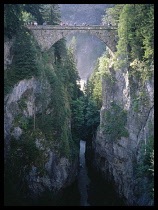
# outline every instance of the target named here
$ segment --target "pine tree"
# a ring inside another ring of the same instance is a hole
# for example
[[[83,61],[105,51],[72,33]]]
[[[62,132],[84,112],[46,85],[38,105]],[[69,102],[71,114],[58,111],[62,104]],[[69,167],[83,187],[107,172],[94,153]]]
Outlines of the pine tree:
[[[40,25],[42,25],[44,20],[43,21],[42,13],[43,9],[42,4],[24,4],[24,11],[26,11],[26,12],[31,14],[35,19],[38,23]]]
[[[15,75],[18,80],[23,79],[27,79],[38,74],[38,69],[36,61],[36,56],[35,49],[32,44],[31,41],[30,35],[27,29],[22,29],[18,35],[14,46],[15,46],[15,59],[14,63],[15,69]]]
[[[119,21],[119,19],[122,9],[124,5],[125,4],[116,4],[115,6],[111,5],[114,7],[110,8],[109,8],[105,10],[106,14],[106,15],[103,16],[102,20],[103,24],[108,25],[106,24],[111,23],[113,25],[118,25]]]
[[[48,25],[56,25],[60,24],[60,18],[61,18],[58,4],[42,4],[42,11],[41,11],[43,19]]]
[[[144,58],[149,59],[153,58],[154,41],[154,6],[149,4],[125,4],[120,15],[118,33],[119,39],[117,47],[117,56],[119,59],[118,63],[123,64],[128,67],[129,62],[135,60],[133,59],[143,60]]]
[[[22,12],[23,6],[22,4],[4,4],[4,34],[8,36],[10,38],[12,38],[13,34],[14,36],[20,28],[20,27],[22,23],[22,21],[20,21],[22,16]]]

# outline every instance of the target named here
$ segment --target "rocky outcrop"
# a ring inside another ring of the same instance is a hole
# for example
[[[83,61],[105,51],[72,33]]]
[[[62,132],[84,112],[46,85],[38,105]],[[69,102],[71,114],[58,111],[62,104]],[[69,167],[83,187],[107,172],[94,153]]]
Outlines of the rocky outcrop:
[[[5,38],[4,45],[4,69],[5,71],[12,62],[13,56],[12,52],[12,48],[15,38],[11,39]]]
[[[31,129],[30,131],[25,130],[25,126],[30,126],[26,123],[25,125],[26,120],[35,116],[39,113],[41,113],[42,108],[40,103],[36,103],[36,106],[34,106],[37,95],[42,94],[46,94],[45,97],[49,98],[50,92],[51,90],[49,84],[46,80],[47,86],[47,93],[43,92],[40,81],[34,78],[20,81],[13,89],[13,91],[5,97],[4,110],[5,114],[4,119],[4,124],[5,154],[5,159],[7,159],[10,154],[10,144],[12,139],[21,142],[21,135],[32,135],[33,140],[39,153],[39,156],[34,159],[30,165],[29,171],[26,173],[24,171],[24,179],[27,183],[30,193],[31,197],[35,196],[36,197],[42,195],[40,194],[46,190],[49,190],[55,192],[59,192],[63,188],[69,185],[76,179],[77,173],[78,159],[72,161],[68,158],[62,157],[59,151],[55,149],[55,145],[53,142],[48,144],[48,140],[39,128],[36,126],[35,130]],[[22,158],[25,154],[21,146],[17,144],[14,153],[15,153]],[[24,162],[19,165],[21,171],[23,170],[21,169],[29,166]],[[46,101],[46,105],[49,105],[49,101],[50,100]],[[38,163],[38,159],[40,155],[39,163]],[[70,129],[70,124],[67,128]],[[25,141],[28,141],[25,137]]]
[[[147,198],[144,191],[140,196],[136,195],[139,186],[136,185],[134,170],[135,165],[139,162],[140,152],[143,144],[147,144],[150,138],[153,134],[154,112],[154,85],[153,76],[142,85],[141,81],[132,76],[129,76],[130,72],[125,69],[123,73],[121,70],[114,70],[113,65],[109,69],[111,77],[109,78],[104,77],[103,82],[103,103],[100,114],[100,124],[96,138],[92,141],[93,155],[93,166],[97,168],[104,178],[112,180],[115,182],[117,191],[120,196],[124,197],[125,201],[127,205],[153,205],[148,196]]]

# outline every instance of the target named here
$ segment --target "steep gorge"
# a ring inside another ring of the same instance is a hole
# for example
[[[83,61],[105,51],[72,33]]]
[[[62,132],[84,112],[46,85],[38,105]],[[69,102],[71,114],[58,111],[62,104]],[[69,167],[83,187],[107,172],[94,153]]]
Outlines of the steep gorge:
[[[97,62],[92,76],[87,84],[84,96],[78,87],[79,79],[72,49],[66,49],[65,41],[61,40],[53,45],[47,52],[41,52],[40,47],[26,28],[22,26],[14,35],[10,37],[10,20],[4,44],[4,65],[5,87],[4,110],[4,136],[5,174],[4,178],[5,190],[5,205],[79,205],[79,199],[83,200],[84,205],[120,205],[124,204],[128,206],[149,206],[154,205],[154,129],[154,103],[153,30],[152,25],[153,5],[133,5],[127,4],[114,8],[113,12],[117,14],[113,20],[121,23],[118,32],[118,52],[114,55],[109,54],[108,49]],[[80,139],[86,140],[86,157],[89,176],[91,180],[88,191],[83,179],[87,179],[86,168],[79,170],[79,159]],[[77,179],[79,172],[85,174],[79,182],[83,182],[84,197],[80,196],[78,190],[82,191],[81,186],[77,189]],[[116,191],[121,199],[117,199]],[[117,11],[121,13],[119,18]]]

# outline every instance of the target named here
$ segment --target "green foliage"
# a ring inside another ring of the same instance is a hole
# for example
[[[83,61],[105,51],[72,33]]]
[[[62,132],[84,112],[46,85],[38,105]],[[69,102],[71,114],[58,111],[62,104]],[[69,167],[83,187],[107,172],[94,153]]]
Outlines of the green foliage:
[[[145,192],[147,193],[149,197],[149,203],[150,201],[151,205],[154,205],[154,137],[155,136],[151,135],[148,137],[148,141],[147,144],[143,144],[141,148],[140,155],[138,162],[134,167],[134,173],[136,177],[136,184],[139,185],[139,189],[136,193],[140,196],[141,195]]]
[[[85,94],[85,111],[84,109],[85,117],[85,125],[83,129],[85,133],[85,135],[81,138],[86,139],[92,139],[92,138],[96,133],[97,127],[99,126],[100,120],[100,113],[99,111],[102,105],[102,81],[103,77],[106,79],[110,79],[110,81],[114,82],[116,81],[113,81],[111,74],[109,71],[109,66],[110,60],[108,48],[105,53],[98,59],[94,69],[94,73],[93,73],[85,86],[84,92]]]
[[[26,131],[30,129],[33,129],[33,118],[31,117],[27,117],[29,118],[24,117],[22,113],[20,114],[19,114],[14,118],[13,125],[15,127],[19,127],[23,129],[25,130],[23,131]]]
[[[32,16],[28,15],[28,18],[26,19],[24,19],[24,21],[29,22],[37,21],[38,23],[38,24],[42,25],[44,20],[43,19],[41,12],[42,10],[43,12],[43,8],[41,4],[24,4],[24,12],[28,14],[32,14],[30,15]]]
[[[26,118],[26,120],[21,122],[21,128],[25,130],[25,132],[28,128],[28,120]]]
[[[23,7],[23,5],[21,4],[4,4],[4,34],[10,38],[15,35],[20,28],[20,27],[22,23],[21,19],[20,21],[22,14],[21,14]]]
[[[74,61],[74,56],[72,51],[66,49],[65,40],[63,39],[56,43],[49,51],[42,54],[42,63],[44,64],[42,67],[40,76],[41,80],[41,87],[45,93],[42,97],[38,96],[35,103],[41,103],[42,107],[42,113],[36,116],[36,126],[40,128],[45,135],[48,142],[54,142],[56,150],[58,150],[62,156],[68,157],[69,155],[75,157],[75,152],[73,151],[78,151],[79,139],[79,135],[80,129],[82,122],[82,108],[83,104],[81,100],[77,98],[81,95],[77,82],[79,78],[75,62]],[[47,91],[49,88],[44,85],[46,80],[49,82],[52,91],[47,95]],[[72,118],[71,133],[68,128],[68,127],[70,117]],[[55,63],[52,57],[52,55],[55,55]],[[53,68],[49,67],[52,62]],[[71,111],[70,108],[70,102],[71,104]],[[48,110],[52,110],[48,113]],[[72,149],[76,147],[78,149]]]
[[[4,95],[5,95],[11,92],[12,89],[15,83],[15,71],[13,67],[13,66],[9,68],[4,71]]]
[[[109,135],[109,137],[111,141],[115,141],[121,138],[122,137],[127,137],[130,135],[125,127],[127,119],[127,111],[125,110],[121,110],[120,106],[118,106],[115,102],[111,102],[111,106],[110,110],[106,110],[105,115],[105,128],[104,133]]]
[[[18,102],[18,104],[22,110],[27,108],[27,103],[26,105],[25,99],[20,99]]]
[[[72,101],[71,103],[72,119],[73,120],[72,125],[73,133],[74,133],[76,137],[80,138],[82,131],[82,127],[84,123],[84,112],[83,114],[84,109],[84,105],[83,98],[77,98],[77,99]]]
[[[138,81],[139,79],[144,87],[144,85],[145,81],[149,79],[153,76],[153,64],[149,64],[151,63],[148,61],[140,61],[136,59],[134,61],[130,63],[130,70],[129,75],[135,78],[137,78]]]
[[[153,59],[154,55],[154,42],[153,44],[154,38],[154,5],[152,4],[125,4],[121,12],[119,20],[119,24],[118,33],[119,39],[117,47],[117,57],[119,57],[118,62],[117,60],[118,65],[124,67],[128,67],[129,63],[135,59],[141,60],[146,59],[150,60],[150,63]]]
[[[39,150],[36,146],[34,139],[28,136],[27,137],[27,139],[25,138],[26,136],[22,135],[20,140],[17,140],[13,139],[11,143],[11,147],[12,149],[11,153],[13,153],[13,157],[18,161],[18,160],[21,155],[21,159],[20,162],[22,160],[23,158],[23,164],[29,166],[27,167],[31,166],[32,162],[35,162],[35,159],[40,155]],[[20,163],[19,161],[19,165]]]
[[[20,127],[23,131],[18,140],[11,140],[11,148],[10,159],[7,163],[6,182],[8,186],[11,181],[12,188],[18,190],[21,194],[29,191],[26,186],[21,186],[26,184],[27,177],[33,165],[37,168],[37,172],[40,177],[47,172],[44,169],[44,165],[46,160],[44,152],[36,147],[35,139],[40,139],[40,135],[42,132],[42,139],[45,139],[44,144],[54,148],[60,155],[68,158],[73,161],[75,160],[79,153],[79,142],[80,138],[79,133],[83,124],[84,116],[83,114],[84,104],[81,98],[79,98],[82,94],[77,83],[79,78],[73,53],[71,49],[66,50],[65,40],[61,40],[54,45],[48,52],[40,53],[36,44],[32,39],[26,28],[20,30],[13,48],[14,52],[14,56],[13,65],[6,71],[5,76],[6,92],[7,94],[17,82],[23,79],[28,79],[34,76],[40,81],[40,93],[35,93],[35,107],[39,107],[40,111],[30,118],[26,118],[23,112],[27,107],[26,100],[28,99],[24,96],[18,101],[19,109],[19,114],[14,118],[12,130],[16,127]],[[13,180],[9,181],[10,176],[14,176]],[[41,58],[36,61],[37,56]],[[72,109],[70,109],[70,103]]]
[[[133,91],[133,97],[131,94],[131,103],[133,110],[134,111],[138,113],[139,112],[146,107],[150,107],[149,96],[146,90],[142,88],[143,89],[138,92],[137,91],[137,95],[135,95],[135,91]]]
[[[62,141],[66,140],[62,138],[63,131],[64,133],[66,128],[67,130],[66,124],[66,120],[65,107],[59,104],[61,99],[60,97],[59,100],[56,100],[56,97],[54,97],[55,101],[52,105],[54,109],[55,113],[52,115],[50,115],[50,116],[45,113],[44,112],[41,120],[40,122],[39,120],[39,126],[45,134],[48,141],[56,142],[56,141],[61,143],[62,145]],[[41,126],[40,124],[41,121]]]
[[[83,109],[84,115],[84,123],[82,127],[81,139],[88,140],[86,141],[91,141],[92,139],[96,134],[97,127],[99,126],[100,120],[100,114],[99,109],[96,102],[91,98],[89,96],[85,96],[84,99],[84,111]]]
[[[99,124],[100,120],[100,113],[97,106],[96,102],[93,100],[89,99],[88,104],[88,106],[86,108],[86,112],[85,117],[86,125],[87,129],[91,131],[91,134],[95,134],[94,133]]]
[[[106,11],[105,9],[106,15],[103,16],[102,21],[106,26],[109,22],[110,23],[113,25],[118,25],[119,21],[119,19],[122,9],[124,5],[125,4],[116,4],[114,7],[106,9]]]
[[[78,72],[76,65],[76,63],[74,59],[75,59],[74,57],[74,53],[73,49],[69,48],[68,51],[65,62],[64,63],[64,71],[67,71],[68,73],[66,79],[68,80],[64,82],[66,82],[69,94],[72,100],[76,100],[78,97],[82,95],[82,94],[79,88],[80,88],[79,84],[78,84],[80,80]]]
[[[76,40],[75,36],[73,36],[70,43],[69,44],[69,48],[68,46],[69,51],[71,51],[73,55],[75,55],[76,49]]]
[[[91,96],[94,101],[96,101],[96,102],[99,108],[100,107],[101,109],[102,103],[102,72],[100,70],[100,62],[97,62],[95,68],[94,67],[94,72],[90,78],[90,81],[88,83],[89,86],[91,86],[91,90],[92,92]]]
[[[32,163],[35,163],[37,157],[40,155],[39,150],[36,146],[35,142],[34,141],[31,137],[27,136],[27,140],[23,134],[19,140],[12,139],[11,142],[10,161],[10,172],[16,179],[16,180],[25,178],[23,177],[31,168]]]
[[[102,104],[102,79],[103,75],[105,78],[108,74],[109,76],[108,66],[110,58],[109,60],[109,58],[108,49],[97,61],[95,66],[94,71],[89,80],[88,82],[87,80],[87,84],[85,92],[86,96],[94,100],[97,104],[98,108],[101,108]]]
[[[27,29],[24,28],[20,30],[18,35],[16,36],[16,40],[13,47],[14,52],[14,56],[13,61],[9,68],[7,69],[6,70],[4,76],[4,85],[5,83],[4,93],[6,94],[10,92],[15,84],[19,81],[24,79],[28,79],[32,77],[33,76],[38,76],[39,74],[39,68],[38,64],[36,60],[37,59],[36,56],[37,51],[31,39],[31,37]]]
[[[37,147],[36,146],[35,140],[35,136],[33,132],[28,132],[28,131],[24,134],[22,134],[18,140],[11,138],[10,147],[10,153],[5,165],[5,181],[4,179],[5,187],[5,195],[6,205],[11,205],[15,204],[16,205],[19,203],[25,203],[23,199],[27,197],[29,195],[30,191],[30,190],[26,181],[27,178],[29,173],[32,168],[33,164],[37,169],[38,176],[43,176],[46,172],[46,171],[43,166],[46,160],[45,156],[41,150]]]
[[[61,59],[62,58],[66,55],[67,51],[66,53],[66,48],[65,39],[64,38],[58,41],[53,45],[54,51],[55,62],[56,64],[58,60],[60,63]]]
[[[58,25],[60,22],[60,18],[61,18],[58,4],[42,4],[41,7],[42,5],[42,9],[40,10],[42,15],[43,21],[50,25]]]
[[[4,4],[4,34],[10,38],[16,34],[19,34],[19,31],[24,22],[32,22],[37,21],[39,25],[42,25],[44,21],[52,25],[61,23],[60,22],[60,15],[59,6],[56,4]]]
[[[138,113],[139,111],[139,99],[138,98],[136,99],[132,99],[133,106],[133,110]]]
[[[60,15],[59,6],[56,4],[24,4],[24,11],[25,11],[29,14],[31,14],[31,18],[29,15],[28,18],[26,21],[37,21],[39,25],[42,25],[44,21],[45,22],[50,25],[56,25],[60,23]]]
[[[34,16],[33,16],[29,13],[25,11],[22,11],[22,18],[25,24],[26,23],[31,22],[35,22],[35,20]]]
[[[36,52],[35,48],[31,42],[31,40],[30,35],[26,29],[23,29],[17,36],[17,37],[14,48],[15,58],[14,64],[15,66],[15,76],[18,80],[27,79],[31,78],[33,76],[37,76],[38,74],[38,67],[36,63]]]
[[[15,122],[19,122],[22,118],[23,116],[24,115],[21,114],[17,115],[14,119]]]

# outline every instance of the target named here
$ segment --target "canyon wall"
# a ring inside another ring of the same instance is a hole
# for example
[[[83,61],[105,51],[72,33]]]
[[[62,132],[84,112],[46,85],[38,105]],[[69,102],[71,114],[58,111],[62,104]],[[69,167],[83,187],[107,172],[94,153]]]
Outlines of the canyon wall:
[[[102,91],[103,103],[100,114],[100,125],[97,132],[96,137],[92,142],[93,160],[93,167],[97,168],[97,169],[104,178],[114,181],[118,193],[120,197],[124,197],[125,203],[128,205],[151,205],[153,204],[147,192],[138,193],[139,189],[147,182],[147,176],[145,172],[141,182],[137,182],[137,176],[134,168],[139,164],[142,153],[142,149],[143,145],[148,145],[153,140],[154,108],[154,84],[153,73],[151,73],[150,78],[143,83],[141,79],[131,74],[130,69],[116,69],[112,62],[109,66],[109,76],[103,76]]]

